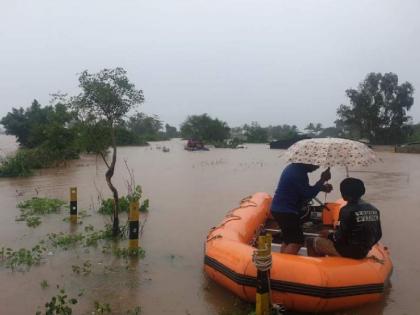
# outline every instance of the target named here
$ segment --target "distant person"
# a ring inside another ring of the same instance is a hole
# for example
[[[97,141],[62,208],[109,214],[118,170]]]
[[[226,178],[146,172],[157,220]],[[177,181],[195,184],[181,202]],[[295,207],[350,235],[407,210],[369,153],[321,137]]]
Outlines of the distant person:
[[[340,190],[343,198],[348,204],[341,209],[339,217],[339,228],[333,233],[322,233],[320,237],[308,240],[308,256],[340,256],[358,259],[364,258],[375,244],[381,239],[382,233],[380,221],[380,211],[370,204],[360,199],[365,193],[365,188],[364,184],[360,179],[352,178],[345,178],[340,185]]]
[[[317,195],[320,191],[331,192],[333,186],[325,183],[331,178],[331,174],[329,168],[322,173],[318,182],[313,186],[309,186],[309,180],[308,173],[318,170],[319,166],[308,164],[296,163],[292,163],[283,170],[273,198],[271,208],[271,214],[278,223],[283,235],[283,242],[281,248],[282,253],[292,254],[296,255],[304,243],[304,239],[301,220],[302,213],[302,209],[306,203]]]

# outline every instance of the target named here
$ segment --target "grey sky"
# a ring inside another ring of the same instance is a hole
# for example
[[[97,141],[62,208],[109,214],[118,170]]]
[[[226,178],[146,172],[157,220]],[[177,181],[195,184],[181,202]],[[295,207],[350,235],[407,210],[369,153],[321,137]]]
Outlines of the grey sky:
[[[416,122],[420,120],[420,42],[420,1],[354,0],[315,1],[253,0],[166,0],[116,0],[112,1],[98,0],[27,0],[2,0],[0,4],[0,115],[7,113],[13,107],[28,106],[35,97],[42,103],[48,103],[49,94],[59,90],[73,94],[77,93],[77,74],[85,69],[93,72],[108,67],[123,66],[128,72],[129,78],[144,91],[146,102],[140,110],[158,115],[166,122],[178,126],[188,114],[200,114],[204,112],[227,121],[231,127],[255,120],[263,125],[288,123],[303,127],[309,122],[319,122],[331,126],[336,118],[336,108],[346,100],[344,92],[348,87],[356,87],[368,72],[396,72],[401,82],[409,81],[417,88],[414,107],[410,112]]]

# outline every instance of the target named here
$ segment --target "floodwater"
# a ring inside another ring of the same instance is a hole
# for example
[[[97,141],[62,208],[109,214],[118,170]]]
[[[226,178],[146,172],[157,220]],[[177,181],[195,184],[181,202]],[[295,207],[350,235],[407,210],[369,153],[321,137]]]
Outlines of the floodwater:
[[[133,172],[136,182],[142,185],[145,197],[149,198],[151,207],[148,215],[140,242],[147,254],[144,259],[127,265],[124,260],[102,254],[100,250],[82,248],[51,251],[41,265],[32,267],[28,272],[15,272],[0,266],[0,314],[15,315],[32,314],[56,293],[55,285],[65,288],[70,296],[76,297],[79,292],[84,292],[74,310],[74,314],[86,314],[93,309],[93,302],[109,303],[114,314],[125,314],[126,310],[141,305],[143,315],[170,314],[176,315],[233,314],[242,310],[245,305],[226,290],[207,279],[203,272],[203,247],[208,229],[220,222],[227,211],[237,206],[240,199],[257,191],[273,192],[284,164],[280,157],[282,150],[270,150],[267,145],[247,145],[247,149],[212,149],[206,152],[190,152],[183,150],[183,142],[175,139],[168,142],[156,142],[147,147],[119,147],[117,169],[114,182],[121,193],[126,193],[129,176],[125,162]],[[351,175],[363,179],[367,188],[366,198],[380,209],[384,234],[382,241],[390,248],[394,266],[392,285],[382,302],[339,314],[418,314],[420,310],[420,255],[418,241],[420,237],[420,155],[403,154],[381,151],[379,155],[383,162],[366,169],[352,170]],[[84,224],[77,227],[81,232],[88,223],[100,228],[110,220],[96,213],[98,195],[109,196],[109,191],[105,185],[103,161],[88,155],[61,168],[42,170],[32,177],[12,179],[0,179],[0,191],[2,207],[0,214],[0,246],[16,248],[32,246],[51,232],[69,232],[73,229],[63,219],[67,214],[53,214],[43,218],[38,228],[28,228],[24,222],[14,222],[18,214],[17,203],[37,195],[59,198],[67,200],[69,187],[77,185],[79,194],[79,209],[86,209],[91,216],[83,219]],[[92,273],[84,276],[72,273],[72,265],[81,265],[86,259],[92,263]],[[335,189],[327,200],[336,200],[338,183],[344,178],[344,169],[334,168],[332,172]],[[16,146],[12,137],[0,136],[1,154],[13,151]],[[45,279],[51,285],[43,290],[39,284]],[[158,148],[163,145],[169,147],[171,152],[165,153]],[[312,175],[312,180],[319,176],[318,172]]]

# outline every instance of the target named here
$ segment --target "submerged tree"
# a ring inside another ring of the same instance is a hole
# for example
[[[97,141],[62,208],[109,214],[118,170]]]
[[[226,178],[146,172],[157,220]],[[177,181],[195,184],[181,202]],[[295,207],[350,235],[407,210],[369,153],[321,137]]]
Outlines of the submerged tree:
[[[119,232],[119,199],[118,192],[111,180],[114,174],[117,157],[116,128],[122,121],[129,111],[144,101],[143,90],[137,90],[134,84],[130,82],[126,75],[126,71],[122,68],[116,68],[114,69],[105,69],[97,73],[92,74],[87,71],[83,71],[79,77],[79,85],[82,90],[81,94],[74,98],[72,104],[77,110],[80,116],[92,126],[92,130],[99,130],[102,132],[101,139],[105,145],[104,133],[110,141],[112,148],[112,157],[110,163],[107,159],[106,153],[106,148],[100,146],[94,149],[102,158],[107,167],[105,176],[108,186],[112,192],[115,205],[113,216],[113,233],[115,237]]]
[[[267,128],[264,128],[259,125],[258,122],[253,121],[250,125],[245,124],[243,128],[245,132],[245,135],[247,139],[247,142],[254,143],[264,143],[268,142],[268,133]]]
[[[188,116],[186,120],[182,124],[180,130],[183,138],[188,138],[210,142],[220,142],[224,140],[229,138],[230,133],[230,129],[226,122],[224,122],[216,118],[214,119],[205,113],[206,114]]]
[[[358,89],[350,89],[345,92],[350,100],[350,105],[341,105],[337,111],[339,118],[336,122],[336,126],[342,130],[346,136],[356,138],[367,138],[372,142],[389,144],[401,142],[407,137],[410,132],[409,122],[410,118],[407,114],[414,102],[413,97],[414,89],[410,82],[405,82],[399,85],[397,75],[393,73],[370,73],[360,85]]]

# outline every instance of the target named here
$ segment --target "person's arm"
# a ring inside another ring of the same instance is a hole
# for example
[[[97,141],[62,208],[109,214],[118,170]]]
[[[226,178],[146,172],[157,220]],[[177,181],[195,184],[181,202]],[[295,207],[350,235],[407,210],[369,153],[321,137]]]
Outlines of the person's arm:
[[[309,179],[306,173],[299,176],[298,176],[293,180],[295,188],[299,194],[301,196],[305,199],[311,199],[315,197],[321,190],[323,184],[320,180],[313,186],[309,186]]]
[[[331,178],[331,176],[329,168],[327,170],[322,173],[320,178],[316,183],[315,185],[311,186],[309,184],[309,179],[307,174],[306,174],[299,176],[295,182],[296,187],[300,194],[302,196],[306,199],[312,199],[317,196],[317,194],[321,191],[329,192],[332,190],[332,186],[329,184],[323,184]]]

